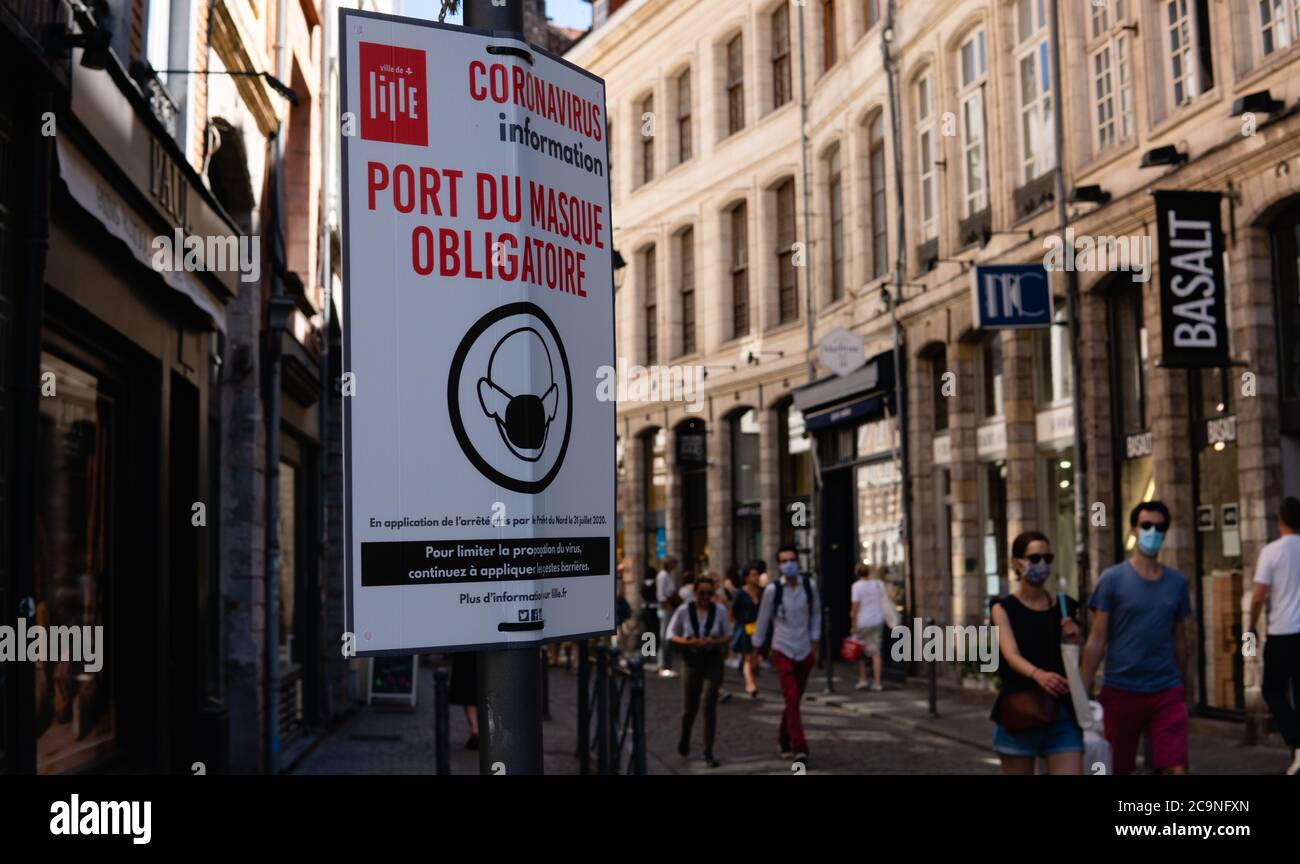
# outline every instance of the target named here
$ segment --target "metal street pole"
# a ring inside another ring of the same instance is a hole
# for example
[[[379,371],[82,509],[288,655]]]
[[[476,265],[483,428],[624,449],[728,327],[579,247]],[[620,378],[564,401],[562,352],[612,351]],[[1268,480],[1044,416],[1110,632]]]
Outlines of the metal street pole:
[[[1081,599],[1091,582],[1089,574],[1089,520],[1087,496],[1086,445],[1083,424],[1083,389],[1077,276],[1072,268],[1066,271],[1067,323],[1070,335],[1073,396],[1074,451],[1073,455],[1076,527],[1076,555],[1079,595]],[[1063,244],[1071,243],[1067,231],[1069,221],[1065,180],[1065,156],[1064,105],[1061,73],[1059,0],[1051,0],[1050,10],[1054,129],[1056,168],[1055,190],[1060,238]],[[1073,260],[1073,250],[1066,250],[1067,260]]]
[[[479,690],[480,772],[484,774],[539,775],[543,773],[542,750],[541,669],[537,659],[537,644],[529,642],[512,649],[480,652],[478,664]],[[465,0],[463,22],[465,27],[524,37],[523,0]]]

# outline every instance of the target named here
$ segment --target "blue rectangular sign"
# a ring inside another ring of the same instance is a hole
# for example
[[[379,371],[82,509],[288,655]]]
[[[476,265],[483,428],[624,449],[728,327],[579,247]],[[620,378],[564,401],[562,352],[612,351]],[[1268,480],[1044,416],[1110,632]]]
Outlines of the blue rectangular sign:
[[[1047,269],[1041,264],[1022,265],[980,265],[975,267],[972,276],[972,299],[976,329],[1009,329],[1050,327],[1053,321],[1053,299]]]

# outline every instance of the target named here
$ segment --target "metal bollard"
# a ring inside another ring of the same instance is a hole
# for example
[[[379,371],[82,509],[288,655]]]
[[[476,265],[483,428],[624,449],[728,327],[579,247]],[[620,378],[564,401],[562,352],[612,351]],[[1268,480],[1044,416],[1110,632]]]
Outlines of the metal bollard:
[[[638,775],[646,775],[645,702],[645,680],[643,659],[639,656],[634,656],[629,663],[631,674],[631,685],[630,708],[633,712],[633,745],[631,773]]]
[[[597,728],[597,773],[603,775],[609,772],[609,744],[610,731],[609,712],[609,692],[608,653],[606,647],[597,643],[596,650],[597,661],[596,674]]]
[[[449,670],[444,666],[438,666],[434,672],[435,758],[435,773],[439,776],[450,775],[449,687]]]
[[[550,711],[549,692],[549,671],[548,652],[544,646],[539,653],[539,660],[541,664],[541,679],[542,713],[543,720],[548,722],[552,719]]]
[[[589,687],[590,667],[587,641],[583,640],[579,645],[578,680],[578,748],[579,770],[582,775],[590,774],[590,691]]]
[[[939,715],[937,709],[937,674],[935,661],[931,660],[927,662],[928,719],[938,719]],[[933,618],[927,618],[926,621],[927,626],[933,623]]]

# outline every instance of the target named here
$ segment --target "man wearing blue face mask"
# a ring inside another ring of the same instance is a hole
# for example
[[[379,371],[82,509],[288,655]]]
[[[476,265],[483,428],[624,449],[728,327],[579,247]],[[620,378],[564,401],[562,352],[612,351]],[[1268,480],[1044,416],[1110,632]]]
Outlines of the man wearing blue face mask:
[[[1184,697],[1185,621],[1190,614],[1188,580],[1180,573],[1159,563],[1158,556],[1170,526],[1170,511],[1162,502],[1154,501],[1137,504],[1130,516],[1131,531],[1137,541],[1131,559],[1104,570],[1089,603],[1093,618],[1082,662],[1082,678],[1089,693],[1102,658],[1106,660],[1104,683],[1099,698],[1104,710],[1104,733],[1113,750],[1114,774],[1130,774],[1135,766],[1139,737],[1145,730],[1151,747],[1152,769],[1163,773],[1186,774],[1188,763],[1188,715]]]
[[[801,574],[796,546],[782,545],[777,554],[779,577],[764,589],[754,636],[755,652],[770,652],[771,661],[777,672],[785,706],[778,734],[782,757],[806,764],[808,757],[808,745],[801,719],[800,705],[809,675],[815,663],[821,624],[820,606],[816,584],[810,576]]]

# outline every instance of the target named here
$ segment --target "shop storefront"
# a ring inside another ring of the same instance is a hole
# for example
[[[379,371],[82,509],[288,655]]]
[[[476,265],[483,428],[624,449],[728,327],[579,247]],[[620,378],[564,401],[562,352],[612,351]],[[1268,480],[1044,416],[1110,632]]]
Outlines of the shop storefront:
[[[902,483],[896,448],[898,434],[894,398],[893,354],[885,352],[870,359],[861,369],[842,377],[817,381],[795,391],[794,402],[808,431],[815,435],[820,471],[821,500],[817,509],[818,559],[817,572],[829,618],[832,652],[849,632],[850,591],[857,563],[885,566],[887,588],[897,606],[907,603],[902,535]]]
[[[73,65],[72,113],[60,115],[49,187],[48,250],[43,263],[38,326],[13,334],[15,348],[34,358],[43,387],[30,428],[18,428],[19,439],[29,440],[34,484],[15,493],[14,505],[31,509],[32,567],[10,571],[5,591],[37,625],[103,628],[98,668],[67,660],[36,662],[12,677],[18,685],[9,693],[5,770],[60,774],[92,769],[158,771],[187,769],[196,759],[218,763],[203,718],[202,695],[216,689],[208,622],[216,615],[216,590],[210,547],[220,514],[210,491],[213,478],[210,399],[227,302],[239,291],[238,273],[154,267],[153,237],[232,235],[236,232],[114,59],[103,71]],[[202,505],[203,530],[195,530],[196,503]]]

